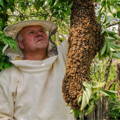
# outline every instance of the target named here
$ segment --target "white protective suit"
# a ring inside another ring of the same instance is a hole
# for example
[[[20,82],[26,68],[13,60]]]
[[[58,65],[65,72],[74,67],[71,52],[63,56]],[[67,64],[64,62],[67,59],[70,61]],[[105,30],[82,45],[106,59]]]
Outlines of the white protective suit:
[[[62,94],[62,81],[64,77],[65,73],[65,59],[67,51],[68,45],[66,41],[65,41],[59,46],[58,47],[58,55],[55,55],[44,60],[39,61],[27,60],[11,60],[11,61],[14,65],[14,66],[5,70],[0,73],[0,120],[76,120],[70,112],[70,108],[65,104]]]

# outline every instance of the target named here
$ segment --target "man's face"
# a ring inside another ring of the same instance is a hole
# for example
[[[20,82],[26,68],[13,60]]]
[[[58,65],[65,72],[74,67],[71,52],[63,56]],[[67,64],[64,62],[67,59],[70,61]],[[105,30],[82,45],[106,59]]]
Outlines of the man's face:
[[[20,31],[19,35],[20,33],[22,40],[18,41],[18,43],[21,49],[26,52],[39,50],[42,49],[47,49],[49,43],[48,40],[48,36],[44,30],[41,26],[29,26],[24,28]]]

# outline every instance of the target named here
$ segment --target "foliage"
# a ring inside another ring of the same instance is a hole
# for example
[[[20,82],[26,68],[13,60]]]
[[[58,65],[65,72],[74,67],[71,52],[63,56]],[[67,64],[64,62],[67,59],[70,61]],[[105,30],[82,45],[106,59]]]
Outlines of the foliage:
[[[11,38],[5,36],[3,32],[2,31],[7,24],[8,18],[7,10],[10,9],[12,12],[14,9],[14,0],[0,0],[0,72],[3,68],[4,69],[10,66],[11,66],[11,65],[7,56],[4,55],[2,51],[4,50],[4,46],[6,45],[10,45],[8,46],[15,48],[12,46],[15,46],[15,44]]]
[[[9,61],[9,59],[5,54],[4,56],[4,51],[6,47],[4,47],[4,43],[5,44],[9,46],[14,49],[18,49],[16,47],[16,43],[12,38],[5,36],[3,32],[0,31],[0,70],[10,67],[12,65]]]
[[[105,83],[106,82],[100,82],[95,81],[88,83],[89,82],[84,82],[83,84],[84,88],[83,91],[83,95],[79,97],[78,102],[78,103],[81,107],[80,106],[80,110],[75,110],[71,111],[73,112],[75,117],[77,118],[79,116],[84,115],[86,116],[90,114],[94,109],[97,101],[101,99],[100,98],[104,96],[112,98],[115,97],[117,92],[112,90],[106,90],[104,89]]]
[[[99,21],[102,27],[102,32],[105,38],[104,42],[104,46],[100,52],[99,57],[102,58],[109,57],[116,58],[120,58],[120,54],[119,53],[120,49],[119,45],[117,45],[119,42],[120,38],[119,36],[116,28],[119,23],[120,25],[120,0],[96,0],[97,4],[97,8],[96,6],[97,11],[97,15],[98,23]]]
[[[120,40],[120,36],[116,33],[112,31],[108,30],[104,30],[103,33],[105,37],[105,40],[104,45],[102,49],[99,54],[99,58],[101,58],[108,57],[108,56],[112,58],[120,58],[120,45],[116,44],[118,43],[116,42]]]
[[[0,31],[0,42],[4,43],[5,44],[10,46],[11,48],[16,49],[17,49],[16,45],[16,41],[14,41],[11,37],[7,37],[4,33]]]
[[[0,30],[4,29],[4,28],[7,24],[8,16],[7,11],[9,8],[12,12],[14,9],[14,0],[0,0]]]
[[[108,113],[109,119],[114,120],[119,120],[120,118],[120,101],[117,99],[113,97],[114,98],[109,99],[109,102],[108,111],[109,109]]]

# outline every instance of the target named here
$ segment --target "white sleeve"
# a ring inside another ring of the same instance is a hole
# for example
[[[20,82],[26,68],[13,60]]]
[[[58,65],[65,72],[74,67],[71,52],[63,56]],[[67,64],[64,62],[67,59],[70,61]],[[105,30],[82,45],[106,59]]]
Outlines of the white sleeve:
[[[64,40],[58,47],[58,54],[61,53],[63,57],[64,60],[66,60],[67,55],[69,47],[68,40]]]
[[[0,75],[0,120],[13,120],[13,116],[14,108],[13,107],[14,105],[12,96],[10,92],[9,85],[10,84],[8,79],[7,72],[3,71],[5,72],[1,72]]]

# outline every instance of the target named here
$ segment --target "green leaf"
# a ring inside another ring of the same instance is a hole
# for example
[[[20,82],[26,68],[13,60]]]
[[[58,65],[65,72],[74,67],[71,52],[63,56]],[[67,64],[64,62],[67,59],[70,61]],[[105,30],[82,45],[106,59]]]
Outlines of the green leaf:
[[[106,96],[110,96],[111,97],[116,95],[118,93],[115,91],[111,90],[107,90],[101,89],[101,91],[100,92]]]
[[[89,103],[89,105],[86,111],[85,112],[86,117],[88,115],[92,112],[93,112],[93,111],[95,107],[95,106],[94,102],[90,102],[92,103]]]
[[[71,112],[72,113],[74,114],[75,118],[78,118],[80,114],[80,111],[77,109],[72,109]]]
[[[100,56],[103,56],[105,53],[107,49],[107,47],[106,40],[104,44],[104,45],[100,52]]]
[[[114,58],[120,59],[120,52],[116,52],[118,53],[113,53],[112,56]]]
[[[4,4],[3,0],[0,0],[0,6],[4,7]]]
[[[89,103],[92,93],[92,92],[91,88],[85,88],[85,91],[84,89],[83,94],[81,106],[80,110],[82,111],[87,105]]]
[[[115,34],[116,36],[116,33],[112,31],[108,30],[104,30],[104,33],[102,33],[106,36],[112,36],[112,38]]]
[[[0,40],[3,44],[4,42],[4,45],[8,44],[10,47],[16,50],[18,49],[17,46],[17,45],[16,41],[11,38],[12,37],[5,36],[5,35],[1,30],[0,33]]]
[[[84,90],[83,94],[81,106],[80,110],[82,111],[86,106],[88,104],[87,101],[86,92]]]
[[[120,40],[120,36],[117,34],[116,34],[113,36],[116,40]]]
[[[92,93],[92,92],[91,88],[86,88],[86,94],[88,99],[88,103],[91,97]]]
[[[90,83],[86,82],[83,82],[83,86],[86,88],[91,88],[92,87]]]
[[[111,40],[111,42],[116,40],[114,37],[110,36],[106,37],[105,39],[110,42]]]
[[[38,10],[44,5],[45,1],[41,0],[35,0],[34,5],[36,9],[37,10]]]
[[[114,49],[120,49],[120,45],[118,45],[114,43],[113,43],[111,47]]]
[[[107,43],[106,46],[106,54],[109,55],[110,55],[111,50],[110,52],[110,50],[111,44],[108,40],[106,43]]]
[[[79,96],[78,99],[78,104],[80,105],[82,100],[82,96]]]
[[[101,88],[105,85],[105,82],[94,82],[94,86],[93,84],[92,88],[98,88],[96,89]]]
[[[116,11],[118,12],[116,13],[118,18],[120,18],[120,11]]]

